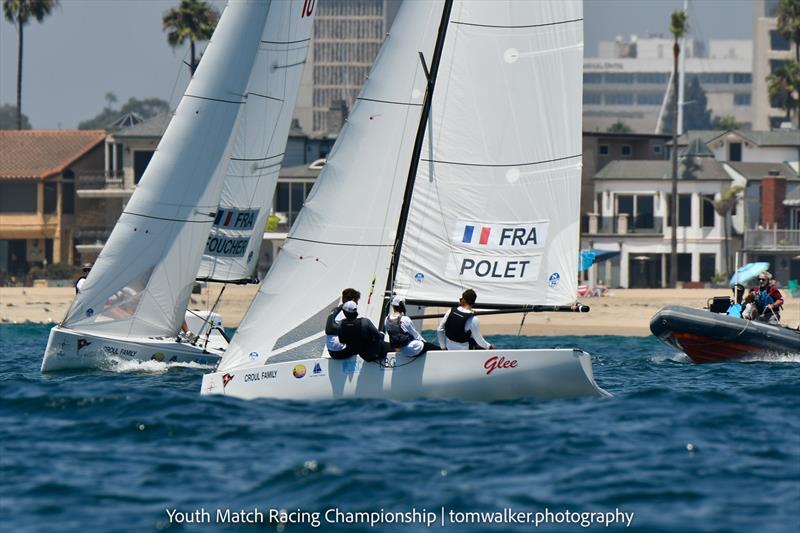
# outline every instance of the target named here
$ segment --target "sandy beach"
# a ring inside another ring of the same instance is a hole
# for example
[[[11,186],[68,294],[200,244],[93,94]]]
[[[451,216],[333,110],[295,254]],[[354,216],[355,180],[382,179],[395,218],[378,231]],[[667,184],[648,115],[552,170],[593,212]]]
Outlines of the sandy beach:
[[[609,335],[642,336],[649,335],[649,321],[652,315],[664,305],[675,304],[693,307],[703,307],[709,298],[726,294],[725,289],[611,289],[606,297],[587,298],[580,300],[591,307],[591,313],[532,313],[527,315],[520,329],[522,314],[485,316],[481,318],[482,329],[485,334],[518,334],[539,336],[586,335]],[[57,323],[63,318],[74,296],[74,289],[70,287],[65,288],[1,287],[0,292],[0,323]],[[257,286],[228,286],[219,307],[226,326],[236,328],[257,290]],[[795,326],[800,322],[800,299],[790,297],[784,290],[785,302],[783,316],[783,323]],[[206,309],[213,305],[219,287],[213,287],[199,294],[194,294],[190,305],[191,309]],[[437,320],[426,320],[424,329],[435,329]]]

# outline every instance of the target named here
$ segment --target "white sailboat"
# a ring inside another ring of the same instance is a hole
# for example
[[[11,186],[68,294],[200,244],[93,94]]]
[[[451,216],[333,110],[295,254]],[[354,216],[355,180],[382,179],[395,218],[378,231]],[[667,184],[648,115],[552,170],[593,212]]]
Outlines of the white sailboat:
[[[107,366],[117,360],[156,360],[211,364],[217,362],[222,352],[201,342],[196,345],[175,342],[196,275],[204,279],[228,281],[252,278],[264,224],[288,134],[288,130],[313,24],[313,1],[236,0],[228,4],[195,73],[143,177],[65,319],[51,331],[41,371]],[[198,320],[206,330],[211,326],[208,320]]]
[[[594,381],[589,355],[579,350],[512,350],[432,351],[414,360],[392,354],[382,364],[325,358],[324,321],[345,286],[361,290],[360,314],[379,324],[387,298],[395,291],[412,304],[433,306],[455,301],[465,287],[474,287],[487,307],[523,310],[558,309],[574,303],[577,286],[578,220],[581,152],[582,2],[546,1],[531,2],[446,0],[404,3],[345,126],[283,248],[215,372],[204,376],[201,393],[253,398],[263,397],[296,399],[440,397],[485,400],[527,397],[542,399],[607,395]]]

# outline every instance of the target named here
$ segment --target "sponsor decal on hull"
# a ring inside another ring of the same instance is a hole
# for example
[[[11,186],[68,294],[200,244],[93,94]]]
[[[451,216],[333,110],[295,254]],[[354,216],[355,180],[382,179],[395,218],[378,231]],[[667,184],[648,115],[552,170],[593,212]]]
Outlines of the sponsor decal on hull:
[[[484,364],[484,368],[486,369],[486,374],[489,375],[496,370],[501,369],[512,369],[517,367],[518,363],[517,359],[507,359],[503,356],[492,356],[487,359]]]
[[[106,345],[102,345],[102,349],[106,354],[116,356],[130,357],[134,357],[139,353],[135,350]]]
[[[84,339],[78,339],[77,344],[77,350],[79,351],[92,343]]]
[[[233,380],[235,376],[229,373],[225,373],[222,378],[223,384],[223,389]]]
[[[304,364],[297,364],[293,369],[293,376],[298,379],[299,379],[303,378],[306,374],[307,370]]]
[[[269,371],[264,371],[248,373],[244,374],[244,383],[264,380],[271,380],[277,378],[277,370],[267,370]]]
[[[320,377],[325,375],[325,371],[322,369],[321,365],[319,362],[315,363],[310,377]]]

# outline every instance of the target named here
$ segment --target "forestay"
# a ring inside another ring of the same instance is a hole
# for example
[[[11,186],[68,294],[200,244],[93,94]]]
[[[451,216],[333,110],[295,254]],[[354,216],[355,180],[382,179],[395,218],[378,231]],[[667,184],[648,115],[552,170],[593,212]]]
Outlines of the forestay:
[[[241,108],[221,198],[197,276],[198,279],[229,282],[249,282],[255,279],[263,233],[284,155],[291,120],[307,54],[313,25],[314,3],[307,0],[271,1],[266,24],[247,88],[246,102]]]
[[[322,332],[327,311],[337,302],[343,287],[354,287],[363,292],[359,311],[376,322],[380,316],[389,263],[427,81],[417,53],[431,56],[442,12],[442,1],[403,2],[369,76],[331,153],[284,245],[220,364],[219,370],[263,363],[269,355],[289,357],[293,351],[307,358],[322,354]]]
[[[183,317],[208,234],[217,212],[231,136],[259,45],[269,6],[265,1],[236,1],[227,6],[198,67],[146,171],[114,229],[81,291],[73,302],[62,326],[94,333],[146,336],[171,335],[177,331]]]
[[[453,302],[467,286],[476,290],[482,303],[563,305],[573,302],[576,296],[579,237],[579,205],[581,170],[582,40],[583,30],[581,1],[556,1],[524,2],[454,2],[432,104],[431,116],[416,177],[394,290],[410,300]]]

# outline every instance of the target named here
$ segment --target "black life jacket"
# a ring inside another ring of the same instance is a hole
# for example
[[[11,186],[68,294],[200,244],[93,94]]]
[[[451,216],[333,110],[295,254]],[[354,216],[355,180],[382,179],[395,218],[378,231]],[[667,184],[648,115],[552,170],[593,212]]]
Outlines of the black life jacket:
[[[347,346],[350,350],[360,354],[370,352],[375,340],[368,322],[361,317],[351,319],[346,318],[339,324],[338,331],[339,341]]]
[[[464,343],[469,342],[472,338],[471,331],[465,330],[468,323],[473,317],[473,313],[466,313],[459,311],[457,307],[452,307],[448,318],[445,323],[444,327],[446,337],[452,341],[460,343]]]
[[[402,314],[396,318],[386,318],[386,331],[389,336],[391,348],[401,348],[409,344],[414,339],[410,334],[402,329],[401,324]]]
[[[341,310],[342,306],[340,305],[331,311],[326,321],[325,330],[325,334],[333,336],[338,335],[338,327],[335,321],[336,317]]]

